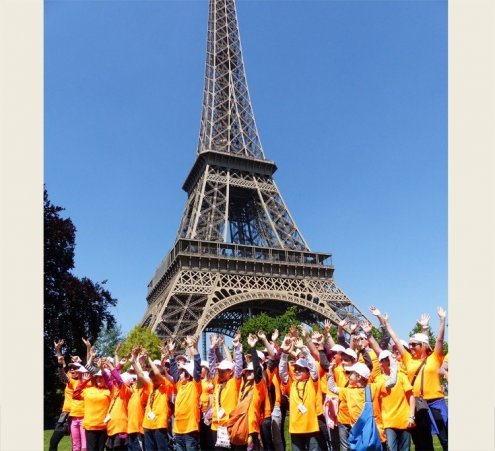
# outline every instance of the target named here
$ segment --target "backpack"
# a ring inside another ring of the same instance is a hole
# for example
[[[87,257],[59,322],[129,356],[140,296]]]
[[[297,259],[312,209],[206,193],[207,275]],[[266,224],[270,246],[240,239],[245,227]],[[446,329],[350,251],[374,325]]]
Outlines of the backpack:
[[[349,447],[351,450],[362,451],[382,451],[382,446],[379,433],[374,419],[371,393],[371,389],[368,385],[365,389],[365,406],[360,416],[350,431],[348,438]]]
[[[253,393],[254,387],[247,396],[231,411],[227,424],[231,444],[236,445],[246,445],[248,441],[248,411]]]

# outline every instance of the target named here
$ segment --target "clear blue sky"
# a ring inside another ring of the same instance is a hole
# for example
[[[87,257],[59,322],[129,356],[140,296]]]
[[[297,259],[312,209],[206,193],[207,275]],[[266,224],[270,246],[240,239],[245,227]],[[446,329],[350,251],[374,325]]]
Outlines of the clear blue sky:
[[[296,222],[313,251],[332,252],[336,282],[363,312],[373,303],[389,314],[394,328],[405,338],[422,312],[431,313],[434,330],[438,325],[436,305],[447,307],[447,1],[332,1],[238,0],[238,14],[248,82],[258,128],[266,156],[275,161],[280,169],[273,175]],[[194,161],[200,122],[206,45],[207,1],[45,1],[45,182],[52,202],[64,207],[77,227],[76,274],[98,281],[108,279],[107,287],[119,302],[114,314],[125,332],[139,322],[146,309],[146,287],[155,270],[174,242],[186,199],[181,186]]]

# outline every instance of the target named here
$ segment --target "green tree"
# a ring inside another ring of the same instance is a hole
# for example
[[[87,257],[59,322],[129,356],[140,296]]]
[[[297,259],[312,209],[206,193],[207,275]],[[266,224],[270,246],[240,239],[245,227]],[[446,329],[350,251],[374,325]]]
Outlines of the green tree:
[[[113,356],[116,347],[118,343],[122,342],[124,338],[121,327],[118,325],[113,327],[109,328],[102,329],[99,334],[97,339],[94,345],[99,356]]]
[[[119,353],[121,357],[127,356],[131,352],[133,348],[139,345],[146,349],[152,359],[159,359],[161,355],[160,346],[162,341],[158,335],[157,335],[148,328],[144,328],[137,324],[128,334],[123,342]]]
[[[118,303],[104,287],[106,281],[97,283],[85,277],[79,278],[73,275],[76,229],[70,218],[61,218],[62,207],[53,205],[48,198],[48,194],[45,188],[44,193],[44,405],[46,425],[50,425],[62,405],[63,388],[57,376],[57,365],[53,350],[54,340],[64,339],[65,345],[63,352],[74,355],[79,355],[84,359],[86,350],[81,338],[86,336],[94,343],[102,327],[113,328],[115,320],[109,309]]]
[[[297,306],[290,306],[284,313],[284,314],[277,317],[272,317],[263,312],[248,319],[241,327],[241,333],[243,349],[248,349],[247,341],[247,337],[250,332],[256,334],[260,329],[264,331],[268,339],[270,340],[271,335],[276,328],[279,332],[279,336],[282,337],[287,334],[292,326],[298,326],[302,323],[297,317]]]

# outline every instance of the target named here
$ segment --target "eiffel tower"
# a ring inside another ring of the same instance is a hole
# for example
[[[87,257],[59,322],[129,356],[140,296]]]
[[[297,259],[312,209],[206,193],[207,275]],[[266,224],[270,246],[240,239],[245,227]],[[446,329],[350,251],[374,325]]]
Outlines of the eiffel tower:
[[[345,317],[357,320],[364,319],[363,315],[334,281],[331,254],[311,251],[291,215],[272,177],[277,168],[274,162],[266,159],[260,140],[249,95],[242,55],[235,0],[209,0],[209,9],[205,84],[201,124],[196,159],[183,185],[188,197],[175,243],[156,271],[148,286],[147,309],[141,323],[143,327],[149,327],[159,335],[181,339],[187,335],[214,332],[232,336],[248,317],[264,312],[273,316],[280,315],[291,305],[297,305],[299,318],[307,324],[328,319],[335,324]]]

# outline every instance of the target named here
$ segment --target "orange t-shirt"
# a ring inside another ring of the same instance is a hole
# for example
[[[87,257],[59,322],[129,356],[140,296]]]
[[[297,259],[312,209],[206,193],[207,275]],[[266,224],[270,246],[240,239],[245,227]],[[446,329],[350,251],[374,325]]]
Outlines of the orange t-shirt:
[[[142,425],[144,429],[155,429],[168,428],[168,422],[170,413],[169,410],[168,402],[170,391],[173,386],[168,379],[164,377],[162,382],[158,387],[154,388],[152,382],[149,382],[147,389],[149,393]]]
[[[98,388],[95,386],[86,386],[82,391],[81,396],[84,400],[84,419],[82,425],[85,430],[103,430],[107,428],[107,426],[104,422],[112,398],[110,390],[107,388]]]
[[[261,424],[263,420],[271,415],[270,403],[268,397],[268,392],[264,380],[261,380],[258,384],[254,384],[252,390],[253,392],[250,404],[248,410],[248,433],[259,433]],[[242,386],[239,395],[239,404],[243,395]]]
[[[201,408],[201,412],[205,413],[207,410],[209,406],[210,400],[210,395],[211,395],[213,391],[209,389],[209,387],[211,383],[208,379],[201,379],[201,394],[200,398]]]
[[[175,399],[175,418],[173,428],[173,433],[184,434],[195,431],[199,431],[200,411],[200,398],[202,390],[202,386],[201,382],[196,382],[193,380],[185,383],[179,382],[176,383],[177,395]]]
[[[406,375],[398,371],[397,378],[397,382],[395,386],[387,390],[386,394],[382,394],[380,398],[383,424],[383,428],[407,429],[410,413],[409,403],[408,401],[412,393],[412,387]],[[376,382],[385,382],[385,377],[382,373],[376,380]]]
[[[423,398],[427,400],[438,398],[443,398],[444,394],[441,389],[440,378],[438,371],[442,364],[443,359],[434,352],[426,358],[426,363],[424,367]],[[409,379],[411,382],[418,368],[422,364],[422,359],[414,359],[410,354],[406,352],[403,357],[404,362],[406,366]],[[420,396],[422,370],[419,371],[413,387],[413,393],[416,398]]]
[[[346,388],[339,388],[339,400],[345,400],[347,404],[350,420],[350,426],[354,425],[363,411],[365,402],[365,388],[351,387]],[[380,436],[382,442],[386,441],[381,414],[380,397],[381,396],[387,393],[384,379],[383,381],[368,384],[371,390],[373,410],[376,423]]]
[[[318,404],[322,404],[321,399],[321,394],[318,393],[319,385],[319,380],[314,381],[310,378],[305,381],[297,381],[289,378],[287,385],[290,385],[290,404],[289,427],[289,432],[297,434],[300,433],[309,433],[319,431],[318,420],[317,421]],[[306,410],[303,413],[300,409]]]
[[[84,417],[84,399],[76,399],[72,398],[72,391],[70,395],[72,399],[70,403],[70,407],[69,416],[71,417],[80,418]],[[79,380],[70,378],[70,382],[74,390],[79,382]],[[91,386],[91,382],[90,380],[86,386],[87,387]]]
[[[215,431],[218,430],[218,425],[225,425],[231,412],[237,404],[238,397],[241,380],[241,378],[237,379],[233,376],[227,381],[222,384],[218,383],[218,375],[215,378],[215,385],[213,395],[213,405],[211,429]],[[223,409],[224,414],[219,419],[218,412]]]
[[[107,434],[110,436],[120,433],[127,433],[128,423],[128,403],[132,393],[131,389],[126,384],[122,384],[120,389],[116,386],[114,387],[111,404],[110,403],[108,414],[111,417],[107,424]]]
[[[372,365],[371,373],[369,378],[368,383],[374,382],[376,378],[380,375],[381,375],[381,368],[379,362],[378,357],[374,350],[370,349],[366,349],[371,359]],[[360,353],[359,355],[358,362],[365,363],[364,356]]]
[[[128,434],[135,433],[144,433],[143,424],[144,415],[149,393],[149,384],[145,384],[139,388],[135,385],[131,385],[131,389],[132,393],[128,402],[128,417],[127,432]]]

